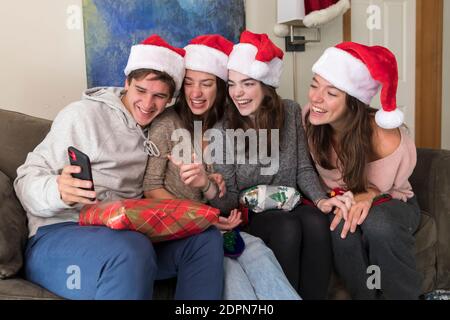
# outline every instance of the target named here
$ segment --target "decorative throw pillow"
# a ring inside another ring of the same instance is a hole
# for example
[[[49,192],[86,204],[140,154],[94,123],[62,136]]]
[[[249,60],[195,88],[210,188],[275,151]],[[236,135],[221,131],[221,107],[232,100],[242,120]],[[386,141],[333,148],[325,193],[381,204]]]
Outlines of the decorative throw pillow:
[[[22,266],[23,260],[23,251],[28,235],[27,221],[25,213],[14,193],[12,182],[4,173],[0,171],[0,279],[14,276],[19,271]]]
[[[115,229],[125,229],[138,231],[148,236],[154,242],[158,242],[183,238],[189,236],[200,233],[206,229],[212,224],[217,222],[220,210],[199,202],[189,200],[175,199],[129,199],[115,201],[103,202],[93,205],[85,205],[80,212],[79,225],[105,225],[110,228]]]
[[[290,211],[298,205],[301,199],[301,195],[295,188],[283,186],[261,185],[256,185],[258,186],[251,187],[243,191],[240,196],[240,204],[247,207],[254,212],[261,212],[272,209],[278,209],[288,211]]]

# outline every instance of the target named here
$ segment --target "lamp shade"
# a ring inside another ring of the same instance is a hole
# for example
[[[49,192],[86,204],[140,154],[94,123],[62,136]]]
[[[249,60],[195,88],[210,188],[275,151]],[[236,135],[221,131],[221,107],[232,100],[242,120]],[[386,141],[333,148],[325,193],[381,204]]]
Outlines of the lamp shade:
[[[304,0],[277,0],[277,23],[293,23],[302,21],[305,16],[305,9]]]

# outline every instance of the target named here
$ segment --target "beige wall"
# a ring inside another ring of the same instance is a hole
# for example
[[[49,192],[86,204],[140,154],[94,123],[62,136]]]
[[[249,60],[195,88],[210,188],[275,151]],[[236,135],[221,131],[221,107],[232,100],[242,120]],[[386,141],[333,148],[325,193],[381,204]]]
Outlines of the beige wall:
[[[444,32],[443,55],[443,84],[442,113],[442,143],[441,141],[442,148],[450,150],[450,60],[449,62],[450,54],[450,0],[444,0]]]
[[[307,99],[307,93],[312,75],[311,68],[313,64],[327,47],[332,46],[342,41],[343,34],[342,31],[342,16],[321,28],[321,42],[307,44],[305,52],[300,52],[296,53],[297,74],[297,100],[302,105],[306,103]],[[284,38],[279,38],[275,36],[273,32],[277,17],[277,0],[246,0],[246,20],[247,28],[251,31],[261,33],[267,33],[271,38],[280,48],[285,49]],[[285,98],[293,99],[294,95],[293,84],[293,53],[289,52],[284,56],[284,69],[280,86],[278,93]],[[300,30],[295,34],[304,35],[308,38],[314,38],[315,34],[309,30]]]
[[[67,12],[70,5],[77,5],[81,10],[81,0],[42,0],[36,1],[20,0],[2,2],[0,20],[0,39],[1,43],[0,60],[0,87],[2,91],[0,98],[0,108],[17,111],[36,116],[51,119],[67,104],[80,98],[82,92],[86,87],[86,81],[84,47],[82,19],[80,29],[69,30],[67,23],[70,16]]]

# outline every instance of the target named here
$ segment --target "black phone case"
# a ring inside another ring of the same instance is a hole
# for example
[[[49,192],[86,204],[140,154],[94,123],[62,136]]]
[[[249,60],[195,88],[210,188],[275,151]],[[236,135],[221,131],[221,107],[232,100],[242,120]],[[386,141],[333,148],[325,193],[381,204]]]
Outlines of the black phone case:
[[[71,146],[68,149],[68,153],[70,164],[82,167],[80,173],[71,173],[72,177],[83,180],[87,180],[92,181],[92,187],[86,190],[94,191],[94,187],[90,160],[88,156],[79,150]],[[90,199],[93,201],[96,199]]]

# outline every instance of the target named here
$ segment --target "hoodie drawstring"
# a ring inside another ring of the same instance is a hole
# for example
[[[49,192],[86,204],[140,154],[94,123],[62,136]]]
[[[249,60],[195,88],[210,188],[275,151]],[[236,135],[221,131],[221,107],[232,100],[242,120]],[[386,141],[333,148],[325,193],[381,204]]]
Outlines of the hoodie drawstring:
[[[156,145],[150,140],[145,140],[144,145],[144,149],[146,153],[150,156],[158,157],[160,156],[160,152]]]
[[[154,157],[158,157],[160,156],[160,152],[158,148],[155,144],[155,143],[151,141],[148,137],[146,137],[142,130],[137,123],[136,126],[138,131],[144,139],[144,143],[143,144],[144,150],[149,156]]]

